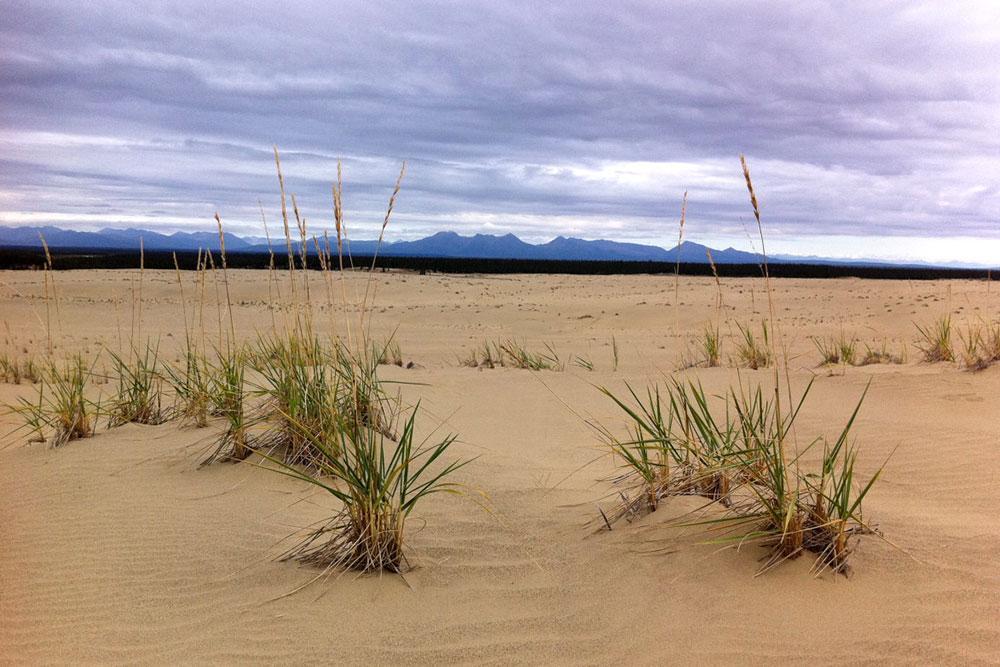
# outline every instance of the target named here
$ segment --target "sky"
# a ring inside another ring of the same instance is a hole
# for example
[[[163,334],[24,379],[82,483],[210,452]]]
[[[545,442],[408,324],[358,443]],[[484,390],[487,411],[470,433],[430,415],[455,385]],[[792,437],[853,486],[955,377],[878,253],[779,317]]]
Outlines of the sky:
[[[229,231],[262,236],[261,207],[272,234],[280,228],[280,205],[272,147],[279,146],[286,184],[314,232],[332,226],[331,185],[343,160],[345,222],[353,238],[375,238],[402,162],[408,167],[386,239],[413,239],[439,231],[516,235],[540,243],[559,235],[675,246],[683,194],[688,193],[685,238],[717,247],[751,248],[754,220],[738,161],[746,154],[760,201],[769,253],[1000,264],[1000,3],[994,2],[547,2],[212,2],[0,1],[0,224],[88,229],[134,227],[162,231],[213,230],[216,210]]]

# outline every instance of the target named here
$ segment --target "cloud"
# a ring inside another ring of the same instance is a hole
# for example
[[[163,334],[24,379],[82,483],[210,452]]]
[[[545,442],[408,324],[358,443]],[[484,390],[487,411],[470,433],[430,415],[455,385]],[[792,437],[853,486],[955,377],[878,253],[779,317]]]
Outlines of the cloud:
[[[906,6],[870,3],[777,2],[756,4],[716,2],[547,3],[538,8],[478,0],[465,3],[215,3],[203,1],[141,6],[116,2],[5,2],[7,18],[0,30],[0,222],[46,218],[90,228],[147,219],[145,226],[166,229],[207,225],[217,208],[234,229],[259,232],[258,198],[272,218],[278,209],[271,144],[281,146],[286,177],[314,225],[328,225],[330,189],[338,158],[344,158],[348,215],[360,233],[375,230],[402,159],[410,163],[398,211],[396,237],[412,237],[439,230],[515,232],[535,241],[566,233],[672,244],[681,195],[689,190],[689,235],[740,243],[749,210],[736,156],[747,152],[764,207],[769,233],[785,244],[838,236],[842,239],[962,237],[1000,239],[1000,12],[994,3]]]

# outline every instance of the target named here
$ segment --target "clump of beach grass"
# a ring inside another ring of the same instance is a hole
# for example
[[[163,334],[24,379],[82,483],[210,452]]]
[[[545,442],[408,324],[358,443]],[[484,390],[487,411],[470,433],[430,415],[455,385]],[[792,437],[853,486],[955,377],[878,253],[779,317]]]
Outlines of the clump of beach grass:
[[[715,410],[701,385],[670,379],[665,390],[667,401],[658,386],[647,390],[645,400],[629,386],[629,396],[621,398],[607,389],[603,390],[627,416],[630,437],[618,440],[606,428],[599,429],[624,470],[615,480],[621,500],[610,516],[602,510],[603,523],[610,529],[614,519],[636,517],[673,495],[700,495],[709,501],[685,515],[681,525],[723,533],[711,541],[739,548],[756,542],[768,550],[760,573],[807,552],[814,554],[814,571],[847,574],[856,537],[876,532],[862,513],[861,505],[885,466],[880,467],[863,486],[855,484],[858,449],[849,443],[851,431],[867,394],[867,387],[836,441],[831,444],[820,436],[800,448],[795,423],[810,391],[812,380],[795,401],[788,372],[787,347],[784,354],[784,383],[780,372],[766,320],[762,324],[763,338],[758,342],[749,325],[739,326],[741,337],[737,352],[742,365],[757,368],[774,364],[773,387],[745,386],[742,381],[717,399],[723,405]],[[759,205],[746,161],[741,155],[741,164],[760,238],[763,261],[761,267],[768,298],[769,313],[779,339]],[[809,471],[801,459],[805,453],[822,443],[823,457],[818,470]]]
[[[480,346],[473,348],[466,356],[458,358],[460,365],[473,368],[488,368],[490,369],[505,366],[504,355],[499,342],[494,342],[486,339]]]
[[[53,447],[59,447],[73,440],[92,436],[96,429],[100,405],[87,397],[87,387],[92,378],[92,365],[88,366],[81,356],[75,356],[62,366],[50,362],[42,371],[36,399],[32,401],[22,398],[12,409],[22,418],[22,427],[30,431],[29,440],[37,442],[47,442]]]
[[[116,427],[128,423],[155,425],[165,422],[168,418],[168,411],[162,407],[162,389],[163,379],[158,370],[159,361],[158,348],[147,343],[143,352],[134,349],[128,359],[109,350],[114,375],[117,379],[118,391],[107,407],[108,422],[110,427]]]
[[[977,371],[984,370],[992,364],[1000,360],[1000,323],[994,322],[988,323],[980,319],[967,323],[964,330],[959,330],[958,360],[962,368],[971,371]]]
[[[350,346],[342,343],[334,344],[331,360],[337,380],[337,388],[336,397],[338,410],[345,420],[368,427],[391,439],[395,439],[392,415],[388,408],[392,400],[379,377],[377,356],[370,352],[371,348],[361,348],[361,351],[354,351]]]
[[[980,344],[980,353],[988,363],[994,363],[1000,360],[1000,323],[993,322],[988,324],[984,324]]]
[[[419,404],[411,410],[396,434],[403,413],[399,397],[390,400],[378,375],[380,362],[402,360],[397,347],[373,344],[366,312],[374,292],[371,278],[382,239],[398,195],[405,170],[405,163],[392,193],[360,305],[359,327],[345,339],[334,338],[326,350],[315,337],[311,315],[298,322],[287,336],[260,342],[255,357],[256,371],[263,379],[260,392],[264,397],[263,413],[268,422],[277,425],[276,435],[258,441],[258,450],[273,470],[309,483],[326,492],[341,505],[336,514],[281,557],[323,567],[352,569],[364,572],[384,571],[401,572],[407,566],[404,545],[406,519],[421,500],[434,493],[459,491],[447,478],[466,462],[444,463],[444,457],[455,437],[417,441],[414,430]],[[343,277],[341,181],[338,163],[338,180],[333,189],[338,261]],[[325,274],[333,264],[332,256],[321,255],[320,264]],[[286,220],[284,185],[275,149],[282,195],[282,214]],[[288,244],[290,276],[294,273],[290,240]],[[305,224],[302,220],[299,231],[304,238]]]
[[[379,365],[394,365],[403,368],[404,362],[400,344],[395,340],[395,336],[391,336],[381,344],[375,344],[373,352],[376,356]]]
[[[264,454],[275,466],[274,470],[316,486],[340,502],[342,507],[336,514],[281,557],[327,568],[341,568],[367,572],[385,571],[401,573],[406,567],[405,528],[407,518],[422,500],[435,493],[458,493],[460,487],[447,479],[468,461],[452,461],[437,469],[431,466],[442,459],[456,438],[449,436],[438,440],[418,442],[415,433],[415,421],[419,408],[418,404],[405,420],[397,440],[392,441],[379,431],[360,424],[343,421],[326,431],[302,430],[301,435],[317,454],[314,474]]]
[[[216,462],[238,462],[246,459],[253,452],[250,440],[250,416],[247,409],[247,392],[245,384],[246,352],[241,348],[233,348],[216,352],[216,362],[211,370],[211,377],[209,385],[209,398],[212,414],[225,418],[225,429],[217,439],[215,449],[201,464],[204,465]]]
[[[929,363],[948,362],[955,361],[952,338],[952,323],[950,315],[943,315],[932,323],[924,326],[916,324],[919,336],[916,346],[920,351],[924,361]]]
[[[525,345],[513,339],[506,339],[498,342],[498,347],[507,360],[507,365],[517,368],[539,371],[540,370],[564,370],[564,364],[552,345],[548,343],[544,343],[545,351],[541,352],[530,351]]]
[[[859,361],[857,352],[858,340],[854,336],[849,337],[842,331],[839,336],[817,337],[811,338],[821,357],[821,365],[837,365],[842,364],[848,366],[854,365]]]
[[[257,367],[258,374],[266,381],[264,392],[267,398],[266,408],[276,426],[270,430],[271,438],[265,447],[269,450],[280,447],[284,462],[309,466],[316,462],[317,455],[310,446],[309,440],[302,436],[303,432],[321,432],[331,428],[326,422],[335,419],[337,413],[335,380],[326,361],[324,352],[318,340],[293,337],[271,342],[272,352],[267,363]]]
[[[602,434],[624,471],[614,479],[621,501],[602,517],[608,526],[623,518],[634,519],[657,508],[666,497],[686,495],[700,496],[710,501],[684,520],[687,526],[700,526],[722,534],[714,542],[737,545],[759,543],[769,551],[763,570],[809,551],[815,555],[815,571],[829,569],[846,575],[854,537],[875,532],[862,513],[861,503],[881,473],[881,468],[860,488],[855,484],[857,448],[849,443],[850,434],[866,394],[862,396],[837,440],[831,444],[818,437],[792,457],[785,450],[786,440],[809,393],[811,381],[790,411],[779,412],[777,400],[760,387],[729,390],[720,409],[712,410],[710,398],[700,385],[671,380],[664,391],[654,386],[643,399],[629,386],[627,398],[620,398],[605,387],[603,391],[624,412],[630,425],[630,437],[620,440],[604,430]],[[824,453],[818,471],[805,471],[800,464],[801,455],[820,445]],[[716,506],[722,509],[721,517],[710,509]]]
[[[769,329],[766,320],[761,320],[761,337],[756,335],[751,324],[744,325],[739,322],[735,323],[740,334],[736,344],[736,361],[738,366],[755,370],[771,366],[773,362]]]
[[[563,371],[566,363],[559,355],[552,344],[544,343],[544,351],[532,351],[523,343],[512,338],[502,338],[494,341],[487,340],[464,356],[459,358],[459,364],[468,367],[488,368],[507,367],[539,371],[544,370]],[[583,368],[587,368],[588,361],[577,358],[573,363]]]
[[[880,343],[864,343],[865,351],[857,365],[863,366],[877,364],[901,364],[906,363],[906,349],[904,345],[898,353],[891,349],[887,340],[883,339]]]
[[[699,363],[706,367],[717,367],[721,365],[721,333],[718,327],[713,325],[706,325],[702,331],[698,340],[700,356]]]
[[[354,366],[354,359],[344,359],[345,353],[337,348],[331,357],[316,337],[293,334],[285,337],[264,338],[258,341],[255,368],[262,381],[256,392],[266,400],[260,410],[267,425],[266,432],[257,440],[260,447],[287,464],[315,465],[321,455],[311,447],[311,439],[304,436],[307,432],[328,434],[337,427],[346,414],[366,423],[381,422],[381,409],[365,405],[371,388],[368,384],[358,390],[358,401],[341,381],[344,372],[350,375],[346,380],[361,383],[360,374]],[[362,414],[354,414],[360,405]],[[368,369],[377,367],[377,362]]]
[[[41,372],[35,361],[30,357],[20,358],[6,354],[0,355],[0,376],[3,382],[11,384],[21,384],[23,379],[33,384],[39,381]]]
[[[738,434],[731,424],[722,425],[711,415],[706,394],[700,384],[681,382],[672,378],[666,388],[666,409],[659,385],[648,389],[643,400],[632,387],[626,385],[630,398],[622,399],[606,388],[601,389],[629,418],[631,429],[630,438],[621,441],[605,429],[601,433],[611,449],[623,463],[626,472],[614,480],[617,485],[633,488],[633,492],[621,493],[622,501],[609,523],[624,517],[637,517],[644,512],[655,511],[662,498],[679,495],[699,495],[728,506],[732,479],[734,457],[738,451]]]
[[[174,411],[184,423],[192,424],[199,429],[208,425],[212,402],[212,388],[211,371],[206,358],[190,345],[185,352],[183,369],[167,364],[163,365],[166,378],[175,393],[175,404]]]

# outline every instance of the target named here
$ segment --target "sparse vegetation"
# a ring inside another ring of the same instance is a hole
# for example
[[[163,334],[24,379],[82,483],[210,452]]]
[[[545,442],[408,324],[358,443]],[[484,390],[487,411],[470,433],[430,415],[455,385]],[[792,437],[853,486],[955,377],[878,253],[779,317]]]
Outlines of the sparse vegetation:
[[[160,424],[173,412],[197,426],[208,426],[210,416],[222,417],[225,424],[204,464],[221,461],[239,462],[257,451],[279,471],[323,488],[343,504],[332,519],[285,556],[329,567],[400,572],[405,565],[404,532],[406,519],[421,500],[434,493],[458,491],[448,477],[467,462],[442,460],[455,438],[417,440],[415,434],[418,406],[404,414],[399,395],[390,400],[378,375],[379,364],[404,365],[400,347],[392,335],[380,345],[371,339],[369,315],[374,258],[360,304],[348,303],[346,289],[342,290],[344,313],[359,312],[358,322],[345,322],[347,336],[340,339],[332,306],[333,281],[330,273],[336,262],[344,278],[340,168],[333,192],[338,254],[335,261],[325,234],[325,251],[316,237],[312,239],[324,280],[333,336],[328,347],[317,338],[306,263],[308,240],[306,224],[292,195],[291,207],[299,233],[298,258],[293,250],[283,178],[275,149],[288,259],[289,303],[270,305],[272,332],[249,347],[238,341],[221,216],[216,214],[222,273],[221,288],[211,251],[199,252],[194,293],[198,303],[189,319],[184,281],[176,255],[172,258],[184,325],[184,359],[175,366],[160,363],[158,344],[123,355],[109,352],[117,391],[104,412],[86,397],[93,371],[77,356],[65,368],[45,367],[35,400],[23,399],[13,407],[34,440],[48,439],[54,447],[93,434],[100,414],[107,414],[110,427],[127,423]],[[550,345],[540,354],[512,341],[495,341],[473,355],[473,365],[511,365],[531,369],[562,368],[563,363]],[[204,355],[206,277],[211,270],[218,318],[218,344],[211,362]],[[131,345],[142,337],[145,258],[140,240],[140,270],[131,283],[132,303]],[[44,325],[48,355],[53,354],[51,306],[55,293],[46,246]],[[36,375],[34,364],[0,356],[0,377],[16,381]],[[404,165],[392,194],[379,238],[380,244],[400,188]],[[279,294],[272,250],[268,295]],[[163,383],[168,383],[176,398],[173,408],[163,407]],[[278,326],[277,312],[289,312],[288,328]]]
[[[980,353],[985,360],[989,363],[994,363],[1000,361],[1000,322],[994,322],[989,324],[984,324],[980,344]]]
[[[990,362],[983,353],[984,343],[982,324],[972,322],[967,325],[965,331],[959,331],[960,345],[959,349],[961,366],[967,370],[976,371],[982,370],[988,367]]]

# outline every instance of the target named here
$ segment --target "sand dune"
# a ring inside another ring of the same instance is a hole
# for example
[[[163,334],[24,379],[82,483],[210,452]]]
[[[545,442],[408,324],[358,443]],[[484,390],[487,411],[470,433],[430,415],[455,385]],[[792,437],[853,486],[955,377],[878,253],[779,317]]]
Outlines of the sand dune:
[[[436,427],[459,434],[458,455],[479,457],[457,475],[474,492],[465,497],[434,496],[418,509],[408,535],[413,569],[404,576],[340,574],[282,598],[317,574],[315,570],[274,560],[285,537],[330,513],[330,501],[300,483],[247,464],[196,468],[211,433],[178,425],[124,426],[53,450],[5,435],[0,456],[0,656],[5,663],[130,662],[609,664],[817,662],[826,663],[974,663],[1000,660],[1000,504],[994,484],[1000,469],[1000,366],[971,374],[951,364],[920,364],[911,346],[908,364],[821,370],[810,336],[849,332],[863,341],[910,345],[918,323],[951,312],[957,321],[1000,313],[1000,292],[973,282],[775,281],[776,303],[796,390],[817,379],[797,427],[800,437],[836,436],[870,378],[873,384],[855,430],[862,447],[861,473],[867,477],[895,450],[882,479],[865,503],[890,543],[868,537],[854,556],[852,577],[811,577],[805,557],[756,578],[761,549],[723,550],[702,543],[703,534],[666,524],[698,501],[677,498],[638,522],[595,533],[594,521],[614,466],[583,417],[623,429],[619,414],[594,386],[653,382],[682,365],[693,335],[713,316],[715,282],[683,277],[676,304],[672,277],[448,276],[380,273],[374,326],[379,336],[395,330],[410,369],[386,367],[408,401],[422,400],[424,433]],[[53,317],[58,352],[98,350],[130,335],[132,304],[128,272],[66,272],[55,275],[61,302]],[[564,372],[462,368],[456,359],[482,339],[513,335],[538,348],[546,340],[564,356],[583,355],[596,366],[592,373],[570,364]],[[0,307],[11,347],[40,354],[46,344],[40,274],[7,272],[0,277]],[[167,359],[176,357],[184,331],[173,273],[146,272],[141,335],[159,336]],[[232,273],[235,328],[247,337],[270,326],[265,272]],[[759,280],[723,280],[724,317],[747,322],[768,310]],[[736,368],[683,370],[717,393],[738,379]],[[32,395],[30,386],[0,385],[0,402]],[[207,337],[217,336],[217,310],[210,302],[203,318]],[[742,371],[743,380],[769,382],[769,371]],[[323,311],[316,320],[329,329],[343,322]],[[612,337],[621,351],[618,369],[612,369]],[[0,424],[4,434],[16,423],[8,414]]]

